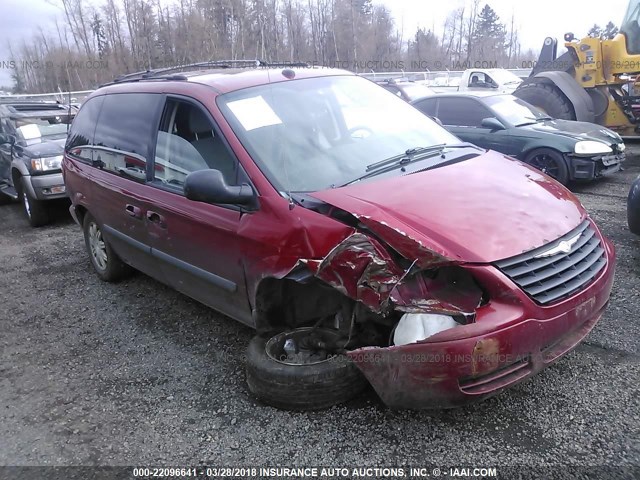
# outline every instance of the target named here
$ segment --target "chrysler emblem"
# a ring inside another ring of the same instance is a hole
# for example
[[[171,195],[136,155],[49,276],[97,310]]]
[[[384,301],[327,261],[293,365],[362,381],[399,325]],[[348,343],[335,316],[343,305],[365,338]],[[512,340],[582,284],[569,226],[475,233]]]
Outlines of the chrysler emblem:
[[[581,233],[568,240],[561,241],[558,245],[533,257],[536,258],[543,258],[548,257],[562,253],[567,255],[571,250],[574,244],[580,239]]]

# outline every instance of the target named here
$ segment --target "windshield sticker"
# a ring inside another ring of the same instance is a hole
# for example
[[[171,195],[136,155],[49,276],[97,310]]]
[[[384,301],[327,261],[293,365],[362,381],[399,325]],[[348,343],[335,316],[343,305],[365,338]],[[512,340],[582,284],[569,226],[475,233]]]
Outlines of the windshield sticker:
[[[17,129],[25,140],[29,140],[41,137],[40,130],[36,124],[29,124],[21,126]]]
[[[248,131],[267,126],[282,124],[281,120],[273,110],[263,98],[262,96],[258,96],[231,102],[227,105],[246,131]]]

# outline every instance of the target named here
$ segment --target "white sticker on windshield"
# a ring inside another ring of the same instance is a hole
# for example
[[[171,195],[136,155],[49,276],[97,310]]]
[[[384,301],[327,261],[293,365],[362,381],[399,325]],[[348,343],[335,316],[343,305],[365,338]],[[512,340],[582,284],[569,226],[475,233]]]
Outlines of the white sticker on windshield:
[[[281,124],[281,120],[273,110],[263,98],[262,95],[227,103],[229,107],[235,116],[240,122],[244,129],[248,131],[266,126]]]
[[[29,140],[42,137],[40,131],[36,124],[29,124],[19,127],[18,129],[22,136],[25,140]]]

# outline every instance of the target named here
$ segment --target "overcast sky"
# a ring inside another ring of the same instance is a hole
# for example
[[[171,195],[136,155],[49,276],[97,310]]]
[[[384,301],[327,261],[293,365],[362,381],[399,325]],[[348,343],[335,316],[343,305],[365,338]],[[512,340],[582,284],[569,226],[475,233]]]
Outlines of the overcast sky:
[[[562,43],[564,33],[572,32],[579,38],[586,35],[589,28],[595,23],[604,26],[609,20],[619,26],[625,13],[629,0],[582,1],[576,0],[481,0],[479,5],[489,4],[496,12],[503,23],[510,24],[513,14],[523,48],[540,49],[546,36],[556,37]],[[457,8],[466,4],[471,6],[471,0],[383,0],[375,3],[383,3],[391,9],[399,29],[403,29],[405,41],[413,34],[418,26],[434,30],[437,35],[442,35],[443,24],[448,14]]]
[[[628,0],[609,0],[598,2],[587,2],[576,0],[481,0],[481,5],[487,3],[494,8],[504,23],[509,23],[513,13],[523,47],[539,49],[546,35],[556,37],[561,43],[564,32],[572,31],[578,37],[582,37],[595,22],[603,26],[610,20],[619,25],[624,15]],[[40,27],[46,31],[54,29],[53,21],[56,15],[62,20],[62,11],[45,0],[0,0],[0,85],[11,85],[11,70],[6,64],[10,59],[9,44],[17,47],[23,38],[28,38]],[[433,29],[437,35],[441,35],[444,22],[449,12],[472,0],[374,0],[375,3],[383,3],[389,7],[395,19],[397,27],[403,31],[403,36],[405,40],[411,37],[418,26]],[[172,0],[160,0],[167,3]],[[50,0],[55,4],[58,0]]]

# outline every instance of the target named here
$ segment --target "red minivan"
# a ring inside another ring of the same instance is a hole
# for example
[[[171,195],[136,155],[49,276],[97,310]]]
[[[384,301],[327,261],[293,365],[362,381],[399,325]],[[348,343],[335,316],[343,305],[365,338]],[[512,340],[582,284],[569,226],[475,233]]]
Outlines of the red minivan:
[[[372,82],[347,72],[329,69],[252,66],[223,62],[203,65],[186,72],[164,70],[129,76],[97,90],[86,100],[71,127],[63,162],[65,182],[73,203],[70,211],[83,229],[91,263],[102,280],[113,281],[136,269],[257,330],[246,356],[247,382],[252,393],[268,404],[287,409],[322,408],[351,398],[369,383],[387,405],[397,408],[450,408],[490,397],[538,372],[575,347],[597,323],[608,301],[614,276],[614,245],[602,235],[578,200],[561,184],[516,160],[464,143],[410,105]]]

